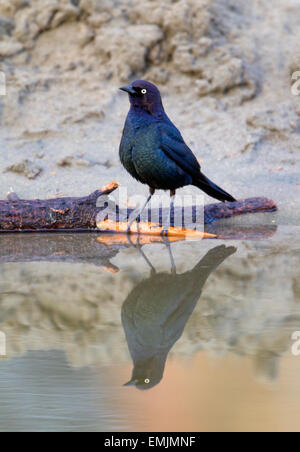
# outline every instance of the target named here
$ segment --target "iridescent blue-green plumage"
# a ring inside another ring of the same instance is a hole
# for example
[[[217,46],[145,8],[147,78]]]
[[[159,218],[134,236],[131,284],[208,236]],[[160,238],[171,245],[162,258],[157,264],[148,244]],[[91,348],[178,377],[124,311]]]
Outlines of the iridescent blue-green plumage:
[[[210,250],[192,270],[180,275],[175,274],[157,273],[152,274],[150,278],[139,283],[128,296],[122,307],[122,321],[129,349],[134,365],[131,380],[126,385],[133,385],[142,390],[149,389],[158,384],[162,379],[168,354],[171,349],[181,336],[186,324],[192,313],[201,295],[203,287],[211,273],[229,257],[236,252],[236,248],[222,245]]]
[[[137,81],[125,89],[129,94],[131,106],[126,121],[120,146],[120,158],[123,165],[134,178],[153,189],[169,190],[174,191],[179,188],[189,185],[195,185],[213,197],[222,201],[234,201],[233,197],[217,186],[202,174],[200,165],[193,153],[185,143],[179,131],[170,120],[164,110],[158,89],[151,83],[144,81]]]

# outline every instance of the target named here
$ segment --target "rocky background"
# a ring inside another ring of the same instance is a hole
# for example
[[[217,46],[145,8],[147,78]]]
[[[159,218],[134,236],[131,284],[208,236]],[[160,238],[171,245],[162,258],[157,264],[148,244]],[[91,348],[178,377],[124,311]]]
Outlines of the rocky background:
[[[268,1],[216,0],[167,0],[163,2],[150,0],[2,0],[0,6],[0,69],[6,74],[8,95],[0,97],[0,168],[1,178],[0,197],[4,197],[11,187],[23,197],[42,197],[86,194],[111,179],[116,179],[128,188],[129,193],[145,193],[145,188],[131,179],[121,167],[118,158],[118,147],[128,104],[127,95],[118,91],[118,87],[136,78],[146,78],[160,86],[168,113],[181,130],[186,140],[201,161],[204,171],[238,198],[264,194],[277,200],[280,206],[279,223],[297,223],[300,217],[299,135],[300,131],[300,111],[297,80],[292,81],[292,74],[299,70],[300,6],[298,0],[273,0],[271,9]]]
[[[280,225],[298,225],[300,218],[300,98],[292,75],[300,69],[300,5],[298,0],[251,1],[235,0],[143,0],[0,0],[0,70],[6,74],[7,95],[0,97],[0,149],[1,199],[12,187],[22,198],[88,194],[114,178],[128,187],[129,195],[145,192],[145,188],[131,179],[118,162],[118,148],[129,99],[117,88],[136,78],[146,78],[160,86],[168,112],[199,159],[206,174],[238,198],[265,195],[277,201],[280,209],[274,220]],[[147,273],[147,268],[137,267],[137,256],[134,250],[123,250],[112,262],[122,270],[117,276],[84,264],[1,264],[0,292],[1,320],[0,327],[9,337],[8,356],[16,356],[32,349],[65,348],[70,364],[79,366],[101,362],[116,362],[129,359],[120,319],[120,308],[128,293]],[[296,229],[285,235],[279,227],[277,244],[240,244],[238,254],[229,259],[209,280],[204,295],[175,350],[186,355],[204,347],[220,352],[252,353],[259,369],[269,376],[275,376],[277,358],[290,347],[290,336],[299,319],[299,246]],[[178,245],[177,262],[181,271],[204,254],[207,246]],[[166,250],[149,246],[150,257],[159,263]]]

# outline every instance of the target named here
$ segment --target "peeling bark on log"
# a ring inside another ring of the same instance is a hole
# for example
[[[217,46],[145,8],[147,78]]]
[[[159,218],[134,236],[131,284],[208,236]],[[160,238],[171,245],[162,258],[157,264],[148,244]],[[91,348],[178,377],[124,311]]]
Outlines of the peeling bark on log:
[[[97,190],[89,196],[77,198],[57,198],[46,200],[22,200],[17,198],[13,200],[4,201],[0,201],[0,232],[35,232],[40,231],[53,232],[64,231],[68,230],[74,232],[96,230],[96,218],[98,214],[103,208],[97,208],[97,202],[100,197],[111,193],[118,188],[117,182],[112,182],[98,191]],[[12,194],[9,194],[10,200]]]
[[[5,201],[0,201],[0,232],[82,232],[86,231],[95,232],[99,232],[96,226],[97,215],[105,208],[97,207],[97,202],[100,197],[111,193],[118,188],[117,182],[113,182],[108,185],[86,197],[76,198],[57,198],[46,200],[22,200],[15,196],[9,195],[9,200]],[[205,206],[204,211],[204,220],[205,224],[209,225],[220,219],[224,219],[246,214],[262,212],[273,212],[277,210],[275,202],[266,198],[250,198],[250,199],[239,201],[232,203],[218,203]],[[128,216],[133,211],[128,209]],[[196,212],[196,206],[194,206],[192,211]]]
[[[205,224],[210,224],[218,220],[235,217],[241,215],[266,212],[274,212],[278,210],[275,202],[264,197],[256,197],[243,200],[232,203],[217,203],[205,206]]]
[[[217,221],[243,215],[250,214],[259,213],[274,212],[278,210],[277,206],[275,202],[264,197],[256,197],[229,203],[224,203],[220,202],[204,206],[204,225],[210,225]],[[199,206],[192,206],[192,216],[196,218],[196,214],[199,210]],[[174,226],[174,211],[171,217],[171,226]],[[128,209],[128,218],[133,211],[133,209]],[[148,218],[151,219],[151,211],[149,208],[148,213]],[[162,218],[163,214],[162,209],[160,209],[160,219]],[[214,234],[214,232],[208,231],[208,228],[205,228],[205,231]],[[160,226],[162,226],[162,222],[160,221]],[[191,227],[192,225],[187,225],[187,227]]]
[[[217,238],[216,235],[204,231],[200,231],[179,227],[175,227],[171,226],[168,231],[168,238],[175,237],[186,239],[190,238],[199,239],[206,239]],[[131,235],[145,235],[156,236],[161,237],[163,230],[162,226],[154,223],[135,222],[131,227]],[[108,232],[108,233],[113,231],[119,234],[127,234],[128,226],[128,222],[116,222],[111,220],[107,220],[96,223],[100,232]]]

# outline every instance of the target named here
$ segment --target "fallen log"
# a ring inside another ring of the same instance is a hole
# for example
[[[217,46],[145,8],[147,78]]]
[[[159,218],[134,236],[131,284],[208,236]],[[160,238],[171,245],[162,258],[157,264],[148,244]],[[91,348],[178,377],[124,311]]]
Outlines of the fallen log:
[[[118,188],[116,181],[111,183],[85,197],[72,197],[56,198],[45,200],[22,200],[10,193],[9,192],[7,201],[0,201],[0,232],[45,232],[70,231],[75,232],[97,230],[96,223],[97,216],[105,207],[97,207],[97,203],[100,197],[108,195]]]
[[[9,195],[9,199],[5,201],[0,201],[0,232],[99,232],[97,225],[97,215],[107,207],[97,207],[99,199],[103,196],[108,195],[118,188],[117,182],[112,182],[99,190],[86,197],[75,198],[69,197],[44,200],[23,200],[12,194]],[[204,223],[210,225],[218,220],[234,217],[240,215],[250,214],[261,212],[273,212],[278,209],[274,201],[262,197],[260,198],[252,198],[231,203],[216,203],[205,206],[204,211]],[[111,227],[113,232],[118,232],[118,223]],[[128,216],[133,212],[129,208],[127,211]],[[197,208],[195,205],[192,210],[196,212]],[[174,217],[171,222],[174,227]]]
[[[200,231],[170,226],[168,233],[168,238],[172,237],[176,237],[184,239],[192,238],[195,239],[201,239],[218,238],[215,234],[208,233],[204,231]],[[135,222],[131,228],[131,234],[139,235],[143,235],[156,236],[160,237],[163,233],[163,229],[161,225],[153,223]],[[116,222],[108,219],[103,221],[97,222],[97,226],[100,232],[109,232],[113,231],[119,234],[126,234],[128,229],[128,222]]]

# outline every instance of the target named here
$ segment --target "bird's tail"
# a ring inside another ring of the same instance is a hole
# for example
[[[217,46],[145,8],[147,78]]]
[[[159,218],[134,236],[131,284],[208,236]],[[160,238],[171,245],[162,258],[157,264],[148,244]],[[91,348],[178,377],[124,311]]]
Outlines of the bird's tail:
[[[180,276],[186,278],[184,282],[188,285],[191,294],[194,293],[195,298],[196,302],[198,301],[202,291],[203,287],[210,276],[225,260],[236,253],[237,250],[238,249],[232,246],[228,247],[223,245],[212,248],[198,263],[191,271]]]
[[[203,191],[210,196],[220,201],[224,202],[226,201],[230,202],[234,202],[237,200],[234,198],[228,193],[208,179],[203,173],[200,173],[200,175],[198,179],[194,180],[194,185],[201,189]]]
[[[236,253],[237,248],[230,246],[220,245],[208,251],[208,252],[194,268],[192,271],[197,274],[201,274],[201,279],[202,277],[206,280],[210,274],[214,271],[228,258],[232,255]]]

